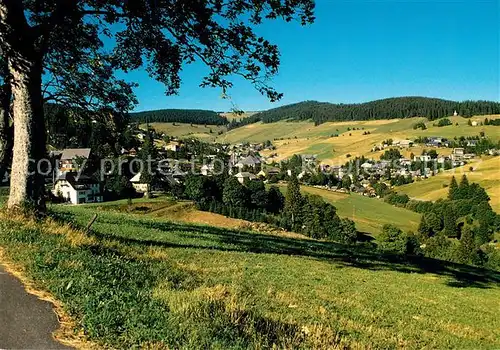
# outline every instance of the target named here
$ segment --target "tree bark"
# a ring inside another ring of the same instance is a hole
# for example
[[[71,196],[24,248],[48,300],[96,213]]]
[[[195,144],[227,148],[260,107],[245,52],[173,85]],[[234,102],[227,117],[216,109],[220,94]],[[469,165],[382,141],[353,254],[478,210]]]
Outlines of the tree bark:
[[[6,66],[0,68],[4,81],[3,85],[0,92],[0,183],[1,183],[7,169],[10,165],[12,158],[13,134],[13,127],[10,122],[10,106],[12,94],[8,70],[7,60],[1,62]]]
[[[37,211],[45,211],[43,178],[37,171],[37,166],[45,153],[45,130],[41,88],[43,55],[37,48],[37,35],[29,25],[24,12],[23,2],[18,0],[0,0],[0,47],[7,57],[12,90],[13,104],[12,110],[14,122],[14,140],[10,190],[8,209],[21,208],[27,208]]]
[[[45,131],[41,87],[41,63],[34,60],[24,60],[24,64],[20,67],[15,61],[9,59],[9,70],[12,77],[13,112],[14,118],[14,142],[10,189],[8,208],[29,208],[38,211],[45,211],[43,178],[37,170],[37,166],[45,154]]]

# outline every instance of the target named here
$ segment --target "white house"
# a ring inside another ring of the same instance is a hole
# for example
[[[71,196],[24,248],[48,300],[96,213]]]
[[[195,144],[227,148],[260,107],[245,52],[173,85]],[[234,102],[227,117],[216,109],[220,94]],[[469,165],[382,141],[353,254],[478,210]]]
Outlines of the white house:
[[[407,140],[402,140],[399,142],[399,146],[404,148],[408,148],[413,146],[413,141],[406,139]]]
[[[255,180],[257,177],[253,174],[249,172],[240,172],[235,175],[235,176],[242,185],[244,183],[246,179],[251,180]]]
[[[214,169],[214,165],[213,163],[211,164],[204,164],[201,168],[201,174],[205,176],[211,175],[213,173]]]
[[[172,141],[168,143],[164,148],[166,151],[169,150],[174,152],[178,152],[180,149],[180,143],[177,141]]]
[[[454,148],[452,152],[451,157],[453,161],[459,161],[463,160],[464,153],[464,149],[462,148]]]
[[[366,163],[361,164],[361,168],[363,168],[365,170],[371,169],[373,166],[374,165],[368,162],[364,162]]]
[[[139,172],[129,180],[136,191],[136,192],[140,193],[144,193],[148,192],[148,188],[149,184],[142,182],[141,181],[141,172]]]
[[[52,192],[56,196],[61,197],[73,204],[90,203],[101,202],[103,201],[98,182],[85,175],[82,175],[78,177],[76,173],[67,172],[62,174],[57,178]]]
[[[254,173],[260,171],[261,167],[261,161],[259,157],[252,155],[248,155],[248,156],[240,160],[235,166],[239,168],[240,170],[244,168],[245,167],[253,169]]]
[[[59,167],[58,175],[65,173],[71,172],[75,172],[79,170],[79,167],[83,165],[83,161],[88,159],[91,152],[91,148],[82,148],[80,149],[64,149],[62,152]]]
[[[419,156],[414,156],[414,161],[429,162],[432,160],[431,156],[429,155],[421,155]]]

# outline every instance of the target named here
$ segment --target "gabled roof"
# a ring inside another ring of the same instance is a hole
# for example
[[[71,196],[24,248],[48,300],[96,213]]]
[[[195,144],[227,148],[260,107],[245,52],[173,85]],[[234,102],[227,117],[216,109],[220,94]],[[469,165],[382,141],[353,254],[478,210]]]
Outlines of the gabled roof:
[[[80,148],[76,149],[67,149],[63,150],[61,158],[63,160],[70,160],[77,157],[89,158],[91,150],[90,148]]]
[[[245,165],[253,166],[259,164],[261,164],[261,160],[257,157],[253,155],[250,155],[246,157],[239,161],[240,164]]]
[[[99,183],[97,181],[86,175],[81,174],[83,175],[78,176],[78,174],[73,172],[66,172],[68,173],[63,173],[56,179],[56,183],[58,181],[66,181],[71,184],[71,186],[75,189],[87,189],[90,185]]]
[[[141,172],[139,172],[133,176],[129,181],[133,183],[140,183],[141,176]]]

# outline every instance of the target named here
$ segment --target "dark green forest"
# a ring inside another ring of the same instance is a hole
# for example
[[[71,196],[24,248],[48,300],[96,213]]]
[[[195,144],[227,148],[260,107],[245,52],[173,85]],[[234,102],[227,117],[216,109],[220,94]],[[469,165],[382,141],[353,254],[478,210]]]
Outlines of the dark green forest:
[[[397,97],[356,104],[334,104],[325,102],[307,101],[280,107],[261,112],[240,121],[230,123],[230,129],[260,121],[268,123],[284,120],[312,120],[317,125],[329,121],[384,119],[423,117],[433,120],[453,115],[456,110],[459,115],[466,117],[477,115],[500,114],[500,103],[488,101],[468,101],[460,102],[434,98],[418,97]]]
[[[132,113],[130,115],[131,121],[143,123],[150,122],[148,123],[157,122],[173,122],[199,124],[222,125],[228,124],[228,120],[224,117],[220,116],[216,111],[189,109],[163,109],[161,110],[155,110]]]

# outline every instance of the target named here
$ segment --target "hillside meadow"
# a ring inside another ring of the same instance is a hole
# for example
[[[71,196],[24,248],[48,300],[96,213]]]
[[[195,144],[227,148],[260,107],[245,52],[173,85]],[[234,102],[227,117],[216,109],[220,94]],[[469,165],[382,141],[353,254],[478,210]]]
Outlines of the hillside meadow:
[[[480,132],[484,132],[490,138],[495,141],[500,140],[500,126],[468,126],[468,119],[460,117],[449,117],[453,125],[442,127],[433,126],[436,121],[429,121],[424,118],[417,118],[340,122],[328,122],[316,126],[311,122],[291,122],[283,121],[265,124],[261,122],[244,126],[230,131],[217,137],[217,141],[230,143],[249,142],[263,142],[270,139],[277,148],[277,150],[264,152],[263,155],[278,154],[273,160],[277,161],[288,158],[295,154],[312,154],[317,155],[318,159],[326,163],[345,163],[347,155],[371,157],[378,159],[383,152],[371,152],[372,147],[389,138],[394,140],[409,139],[426,136],[441,136],[447,138],[451,138],[463,136],[478,136]],[[425,122],[427,130],[414,130],[412,126],[419,122]],[[485,118],[500,118],[500,116],[479,116],[470,118],[474,121],[483,122]],[[414,147],[406,152],[408,157],[411,152],[417,154],[422,152],[422,148]],[[445,155],[450,155],[451,149],[440,149],[437,151]],[[370,133],[363,135],[366,131]],[[351,130],[355,128],[361,130]]]
[[[407,232],[411,231],[416,232],[420,221],[420,214],[414,212],[406,209],[393,206],[379,199],[366,197],[355,193],[349,194],[335,192],[324,189],[307,186],[301,186],[301,190],[305,194],[319,195],[326,201],[335,206],[340,217],[346,217],[354,221],[358,232],[367,233],[375,237],[381,232],[382,228],[385,224],[392,224]],[[282,192],[286,192],[286,185],[284,184],[280,185]]]
[[[475,182],[485,188],[490,198],[490,204],[494,210],[498,213],[500,212],[500,157],[496,157],[485,157],[482,159],[478,159],[470,163],[465,166],[445,171],[437,175],[424,180],[419,181],[409,184],[397,187],[395,191],[405,193],[412,198],[423,200],[430,200],[434,201],[442,198],[446,198],[448,194],[448,186],[453,175],[459,182],[464,173],[470,182]],[[472,166],[473,171],[469,170]]]
[[[184,138],[193,138],[198,139],[205,142],[211,142],[215,141],[218,132],[223,131],[221,132],[226,132],[226,127],[218,125],[202,125],[182,123],[150,123],[149,125],[155,129],[158,133],[164,133],[169,136],[173,137]],[[146,124],[142,124],[141,128],[146,128]]]
[[[6,258],[39,289],[49,292],[62,303],[64,310],[75,322],[74,332],[104,347],[124,348],[130,347],[191,349],[196,348],[231,349],[264,348],[383,348],[387,349],[456,348],[492,349],[500,347],[499,292],[500,275],[490,271],[428,259],[406,258],[379,254],[360,245],[354,246],[204,226],[175,223],[141,214],[120,213],[101,211],[91,233],[85,233],[78,228],[86,224],[95,212],[95,208],[78,206],[53,206],[51,218],[40,223],[0,212],[0,245]]]
[[[221,115],[222,116],[226,118],[230,121],[239,121],[243,119],[247,118],[259,112],[252,111],[248,111],[246,112],[239,113],[233,112],[228,112],[220,113]]]

